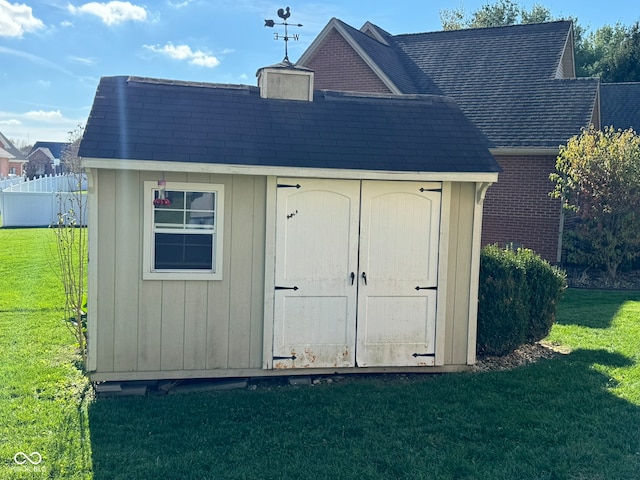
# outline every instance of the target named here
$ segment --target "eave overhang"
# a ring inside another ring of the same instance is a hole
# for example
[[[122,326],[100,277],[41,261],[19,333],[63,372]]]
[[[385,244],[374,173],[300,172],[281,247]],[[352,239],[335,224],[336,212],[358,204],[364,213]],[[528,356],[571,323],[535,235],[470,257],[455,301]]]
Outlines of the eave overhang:
[[[354,179],[391,180],[406,180],[468,182],[496,182],[498,178],[498,172],[435,172],[413,171],[387,171],[343,169],[295,167],[243,165],[237,164],[219,164],[137,160],[111,159],[91,158],[87,157],[82,159],[84,167],[90,169],[103,169],[145,171],[209,173],[237,175],[276,176],[285,176],[307,178]]]

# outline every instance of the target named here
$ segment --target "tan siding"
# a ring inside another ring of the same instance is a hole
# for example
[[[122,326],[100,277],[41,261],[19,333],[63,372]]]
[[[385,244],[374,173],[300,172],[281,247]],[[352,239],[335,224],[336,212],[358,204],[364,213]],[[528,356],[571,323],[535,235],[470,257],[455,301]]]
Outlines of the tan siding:
[[[267,179],[263,177],[255,177],[253,204],[253,253],[251,303],[251,329],[249,350],[250,354],[249,364],[253,368],[260,368],[262,364],[263,354],[262,350],[263,346],[264,324],[265,319],[264,312],[265,253],[266,231],[266,191]]]
[[[161,370],[182,370],[184,366],[184,337],[185,315],[185,281],[162,281],[162,296],[160,300],[162,305],[161,338]]]
[[[207,310],[208,304],[208,293],[207,282],[203,281],[191,281],[187,283],[185,295],[185,319],[184,342],[184,368],[189,370],[198,369],[204,369],[206,365],[207,341],[207,322],[208,314]]]
[[[160,301],[162,294],[162,282],[141,282],[139,290],[140,297],[139,300],[140,304],[138,322],[138,344],[137,348],[138,358],[138,369],[141,371],[149,371],[160,370],[161,360],[161,333],[162,305]]]
[[[228,246],[231,256],[231,266],[230,275],[232,298],[230,304],[229,349],[229,368],[249,368],[250,349],[251,309],[251,282],[253,247],[253,195],[254,177],[235,177],[233,195],[230,199],[233,206],[233,211],[231,219],[232,243]]]
[[[97,350],[96,361],[97,372],[114,372],[114,345],[115,265],[115,218],[114,199],[116,194],[115,187],[115,173],[111,171],[100,172],[100,184],[97,201],[100,205],[100,213],[97,249],[95,257],[90,252],[90,261],[97,261],[98,285],[94,286],[95,292],[99,292],[96,319]]]
[[[139,258],[140,232],[138,227],[141,223],[141,209],[131,207],[139,203],[140,182],[138,172],[118,171],[115,175],[115,194],[114,198],[115,208],[115,276],[114,333],[114,371],[135,371],[137,367],[137,338],[138,328],[132,319],[138,319],[138,297],[139,279],[141,274]]]
[[[451,206],[448,277],[449,281],[446,306],[447,310],[447,321],[445,339],[445,365],[466,365],[466,357],[468,338],[470,267],[474,197],[474,184],[452,183]]]

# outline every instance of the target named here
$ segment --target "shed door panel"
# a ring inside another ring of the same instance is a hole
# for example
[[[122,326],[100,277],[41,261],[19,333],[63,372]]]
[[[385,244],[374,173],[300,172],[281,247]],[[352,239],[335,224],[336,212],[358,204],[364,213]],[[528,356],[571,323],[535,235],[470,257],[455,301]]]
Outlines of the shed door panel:
[[[274,368],[339,367],[355,366],[356,284],[351,282],[351,272],[357,273],[359,202],[360,181],[331,181],[327,180],[279,179],[277,194],[275,297],[274,312]]]
[[[433,364],[435,349],[436,294],[441,192],[425,189],[420,183],[408,182],[370,182],[362,182],[360,252],[360,278],[358,298],[357,366],[416,366]]]

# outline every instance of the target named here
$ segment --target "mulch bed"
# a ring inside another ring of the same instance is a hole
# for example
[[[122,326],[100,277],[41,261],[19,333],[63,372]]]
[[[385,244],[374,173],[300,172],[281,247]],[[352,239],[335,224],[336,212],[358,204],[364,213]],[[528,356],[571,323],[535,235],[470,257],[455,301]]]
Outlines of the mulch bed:
[[[574,288],[608,289],[623,290],[640,290],[640,270],[624,272],[619,272],[615,279],[611,279],[603,272],[594,271],[593,269],[582,267],[567,267],[563,269],[567,272],[567,282],[569,287]]]

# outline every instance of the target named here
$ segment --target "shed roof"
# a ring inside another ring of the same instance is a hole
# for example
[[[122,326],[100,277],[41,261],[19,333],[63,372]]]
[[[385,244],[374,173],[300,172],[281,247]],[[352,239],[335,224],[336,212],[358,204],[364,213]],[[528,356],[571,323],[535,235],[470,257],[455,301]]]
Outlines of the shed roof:
[[[617,128],[625,129],[632,128],[636,131],[640,130],[640,83],[630,83],[605,83],[601,84],[601,117],[603,126],[613,126]]]
[[[488,150],[485,138],[467,119],[452,99],[429,95],[367,95],[317,91],[313,102],[269,99],[261,98],[257,87],[184,82],[121,76],[101,78],[78,155],[87,158],[186,162],[219,164],[415,172],[499,172],[499,166]]]

